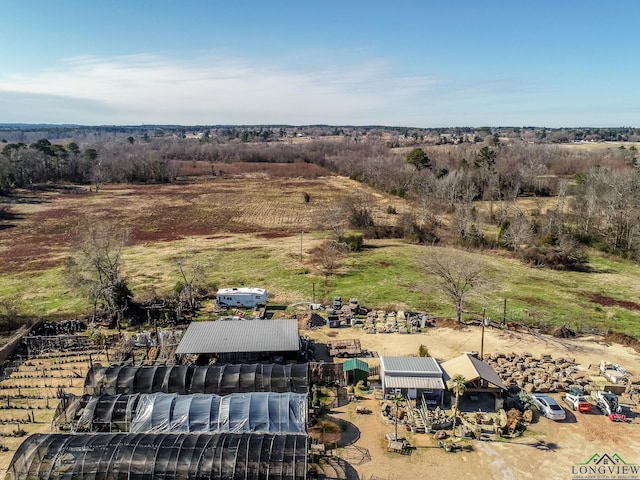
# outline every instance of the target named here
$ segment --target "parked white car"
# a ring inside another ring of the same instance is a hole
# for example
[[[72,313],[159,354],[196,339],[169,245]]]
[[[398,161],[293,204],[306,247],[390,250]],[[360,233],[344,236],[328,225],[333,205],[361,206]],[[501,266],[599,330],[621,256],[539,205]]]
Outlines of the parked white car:
[[[543,416],[552,420],[559,421],[565,420],[566,416],[565,410],[559,405],[555,399],[547,395],[537,393],[533,393],[531,396],[533,400],[533,403],[538,409]]]

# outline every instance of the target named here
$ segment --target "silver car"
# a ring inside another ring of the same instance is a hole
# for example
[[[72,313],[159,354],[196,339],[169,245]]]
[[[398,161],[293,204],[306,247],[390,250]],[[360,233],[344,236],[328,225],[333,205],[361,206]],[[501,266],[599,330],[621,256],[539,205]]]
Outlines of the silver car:
[[[552,420],[559,421],[565,420],[566,416],[565,410],[558,404],[556,400],[549,396],[543,394],[535,393],[531,395],[534,403],[543,416]]]

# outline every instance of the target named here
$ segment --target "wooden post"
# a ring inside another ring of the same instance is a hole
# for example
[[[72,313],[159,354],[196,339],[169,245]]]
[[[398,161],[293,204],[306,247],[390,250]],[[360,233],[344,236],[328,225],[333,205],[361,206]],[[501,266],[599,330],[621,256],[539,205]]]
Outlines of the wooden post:
[[[507,307],[507,300],[505,297],[503,305],[503,326],[506,326]]]

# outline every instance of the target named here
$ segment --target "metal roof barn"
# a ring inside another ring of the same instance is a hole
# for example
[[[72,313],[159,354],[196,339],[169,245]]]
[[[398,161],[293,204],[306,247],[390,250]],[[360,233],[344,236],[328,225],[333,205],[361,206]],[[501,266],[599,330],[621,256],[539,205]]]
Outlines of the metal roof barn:
[[[385,396],[397,391],[413,399],[423,398],[427,402],[433,402],[439,405],[443,402],[445,388],[442,370],[434,358],[430,357],[407,357],[381,356],[380,361],[380,378]]]
[[[343,363],[343,371],[359,370],[363,372],[369,373],[369,365],[365,362],[359,359],[349,359]]]
[[[351,359],[343,363],[343,370],[346,383],[350,383],[357,384],[360,380],[366,384],[368,380],[369,370],[369,365],[365,362],[356,358]]]
[[[297,320],[293,319],[285,320],[252,320],[194,322],[190,324],[177,349],[175,354],[210,354],[244,352],[293,352],[299,350],[300,342]]]

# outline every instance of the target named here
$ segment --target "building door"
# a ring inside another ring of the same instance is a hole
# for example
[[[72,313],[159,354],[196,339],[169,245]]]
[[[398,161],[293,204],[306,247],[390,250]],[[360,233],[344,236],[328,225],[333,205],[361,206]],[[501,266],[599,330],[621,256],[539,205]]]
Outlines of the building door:
[[[417,395],[417,389],[413,388],[414,389],[410,388],[407,393],[408,398],[412,399],[416,399]]]

